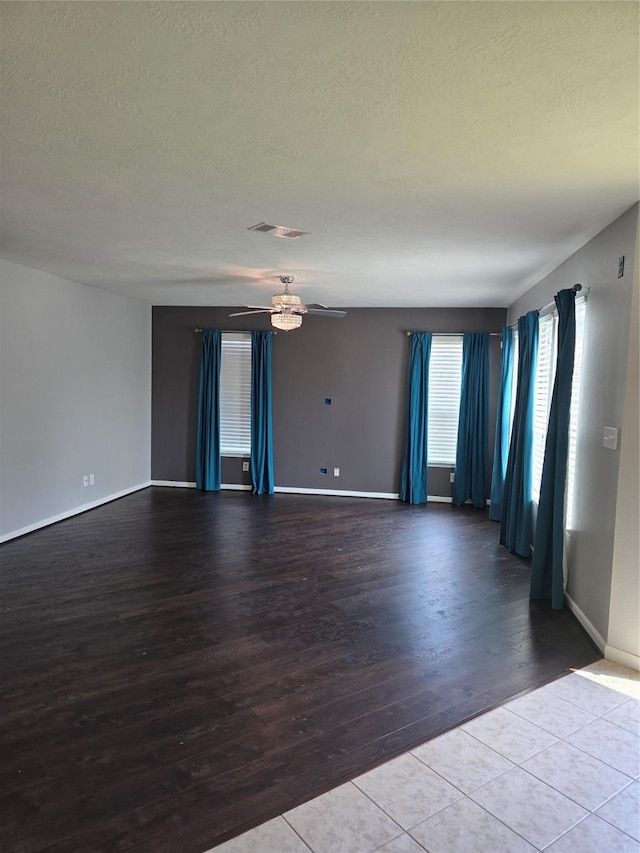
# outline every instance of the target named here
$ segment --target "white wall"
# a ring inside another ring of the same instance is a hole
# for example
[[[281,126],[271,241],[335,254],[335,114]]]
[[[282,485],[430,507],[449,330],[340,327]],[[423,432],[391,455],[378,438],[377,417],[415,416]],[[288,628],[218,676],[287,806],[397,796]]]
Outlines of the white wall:
[[[630,316],[631,321],[627,369],[626,392],[620,438],[620,469],[618,485],[612,575],[612,583],[606,656],[624,665],[640,669],[640,488],[640,347],[639,343],[640,291],[640,265],[636,263]],[[640,246],[640,221],[638,227],[637,246]]]
[[[146,484],[150,478],[151,319],[151,306],[100,289],[87,287],[46,273],[0,260],[0,540],[81,508]],[[95,485],[84,488],[83,475],[94,473]]]
[[[602,441],[604,425],[622,428],[624,398],[633,382],[633,377],[626,378],[630,320],[636,324],[639,318],[631,316],[631,299],[634,274],[638,209],[637,203],[515,302],[509,309],[508,322],[512,323],[521,315],[551,302],[556,292],[579,282],[588,290],[582,375],[581,409],[579,414],[575,500],[576,528],[572,535],[568,552],[568,594],[572,603],[603,648],[608,635],[620,457],[620,449],[613,451],[603,447]],[[625,255],[625,273],[623,278],[617,279],[618,257]]]

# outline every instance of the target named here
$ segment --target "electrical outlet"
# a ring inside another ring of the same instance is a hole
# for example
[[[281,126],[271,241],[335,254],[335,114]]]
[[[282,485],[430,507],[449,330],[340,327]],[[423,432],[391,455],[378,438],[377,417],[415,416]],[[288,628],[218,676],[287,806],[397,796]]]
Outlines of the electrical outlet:
[[[89,476],[89,485],[94,485],[95,479],[94,475],[92,472]]]
[[[455,481],[455,474],[454,472],[450,472],[450,483],[454,483]]]
[[[242,471],[244,472],[248,472],[249,470],[249,461],[243,461],[242,466]]]
[[[618,263],[618,272],[617,277],[620,278],[624,276],[624,268],[625,256],[623,256],[619,258]]]
[[[340,475],[340,468],[338,467],[334,467],[333,472],[333,476],[335,477],[339,477]]]
[[[84,477],[83,475],[83,485],[84,487],[88,487],[89,483],[89,477],[85,475]]]

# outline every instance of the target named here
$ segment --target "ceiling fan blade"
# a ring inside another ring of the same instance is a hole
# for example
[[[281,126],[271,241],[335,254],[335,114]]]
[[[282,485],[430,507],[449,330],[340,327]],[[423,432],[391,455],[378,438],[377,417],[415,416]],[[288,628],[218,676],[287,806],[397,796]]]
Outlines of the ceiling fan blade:
[[[252,309],[255,309],[272,311],[274,310],[273,306],[267,306],[261,305],[263,306],[253,305],[246,305],[245,307]]]
[[[308,306],[309,308],[314,307],[321,308],[326,310],[330,310],[325,304],[321,303],[312,303]]]
[[[306,312],[307,314],[321,316],[337,318],[342,318],[346,316],[347,311],[336,310],[332,310],[318,309],[308,308]]]
[[[252,310],[240,312],[236,312],[229,315],[229,317],[234,317],[239,316],[250,315],[260,313],[270,313],[272,309],[260,309],[256,310]]]

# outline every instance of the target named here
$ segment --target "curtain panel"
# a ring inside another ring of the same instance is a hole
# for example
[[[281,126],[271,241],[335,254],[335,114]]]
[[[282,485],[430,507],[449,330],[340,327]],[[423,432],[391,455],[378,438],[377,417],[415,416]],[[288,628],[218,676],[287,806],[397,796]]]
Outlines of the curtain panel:
[[[500,521],[502,512],[504,483],[506,473],[509,445],[509,438],[513,360],[513,336],[511,328],[504,327],[502,333],[502,360],[498,394],[492,477],[489,516],[491,520]]]
[[[535,599],[551,599],[552,609],[563,609],[564,603],[563,561],[565,522],[565,499],[571,399],[575,349],[575,293],[571,288],[559,292],[555,298],[558,314],[558,348],[555,378],[546,440],[534,544],[530,598]]]
[[[427,502],[428,486],[428,410],[429,366],[432,338],[432,333],[413,333],[411,338],[409,365],[407,409],[404,450],[400,488],[400,499],[411,504],[419,504]]]
[[[500,542],[512,552],[524,557],[530,556],[531,544],[531,503],[534,390],[537,356],[538,334],[538,311],[531,311],[518,319],[519,356],[515,410],[504,486],[500,533]]]
[[[196,480],[197,488],[207,491],[218,491],[220,487],[221,464],[220,451],[220,414],[219,410],[220,396],[221,337],[220,330],[204,330],[202,334],[202,346],[198,405],[198,418],[196,450]]]
[[[272,337],[271,332],[261,332],[253,331],[252,336],[251,405],[251,459],[250,464],[252,484],[253,494],[273,494],[274,488],[272,409],[271,349]]]
[[[476,508],[485,507],[487,496],[489,375],[489,334],[484,333],[463,333],[463,353],[462,376],[453,497],[453,504],[459,506],[469,499]]]

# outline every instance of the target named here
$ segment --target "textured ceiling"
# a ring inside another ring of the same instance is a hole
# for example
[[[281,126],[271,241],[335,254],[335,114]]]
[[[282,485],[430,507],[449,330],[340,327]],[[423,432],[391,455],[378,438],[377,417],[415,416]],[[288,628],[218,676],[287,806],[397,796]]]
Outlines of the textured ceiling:
[[[338,306],[505,306],[638,199],[638,4],[622,2],[89,2],[2,2],[1,181],[2,255],[10,260],[157,304],[235,305],[264,300],[278,288],[277,273],[294,274],[302,298]],[[261,221],[312,232],[294,242],[246,230]]]

